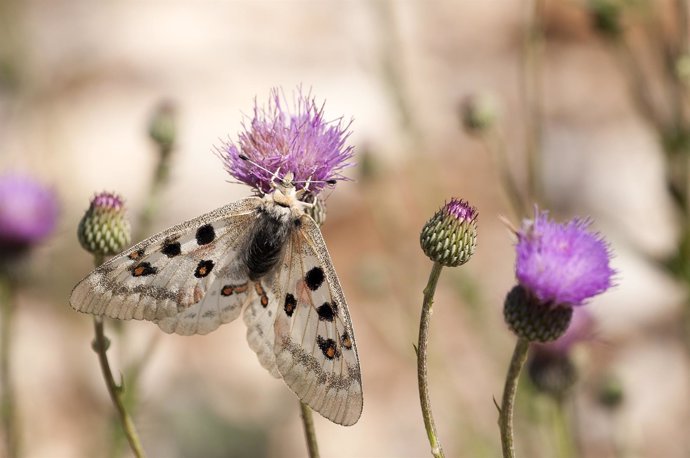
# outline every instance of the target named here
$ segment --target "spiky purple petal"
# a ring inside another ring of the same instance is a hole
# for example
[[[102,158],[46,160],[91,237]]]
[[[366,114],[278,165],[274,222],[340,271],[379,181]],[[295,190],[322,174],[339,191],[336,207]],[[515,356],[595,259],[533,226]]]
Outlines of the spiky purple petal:
[[[346,142],[350,134],[348,124],[344,124],[342,120],[328,121],[324,120],[323,106],[318,107],[311,95],[296,91],[293,111],[286,109],[284,99],[278,89],[272,89],[267,108],[261,108],[256,101],[253,116],[248,125],[243,123],[244,131],[240,133],[236,142],[227,142],[219,149],[226,169],[233,177],[263,193],[268,193],[272,191],[271,181],[275,172],[279,170],[280,177],[291,171],[294,175],[295,188],[301,189],[310,181],[309,189],[312,194],[318,194],[330,181],[346,179],[341,174],[343,169],[352,165],[352,146],[347,146]],[[241,158],[241,155],[264,168],[264,170]]]
[[[534,221],[526,221],[518,235],[518,242],[516,248],[516,274],[518,281],[541,301],[565,305],[581,305],[588,299],[607,290],[612,284],[612,278],[614,271],[610,266],[611,254],[607,244],[601,235],[589,231],[590,221],[586,219],[574,219],[565,224],[559,224],[549,219],[546,211],[536,214]]]

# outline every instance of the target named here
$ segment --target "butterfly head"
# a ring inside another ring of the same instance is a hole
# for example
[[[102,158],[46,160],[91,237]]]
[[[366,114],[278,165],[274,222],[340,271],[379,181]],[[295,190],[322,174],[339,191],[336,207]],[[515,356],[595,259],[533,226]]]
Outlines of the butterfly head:
[[[290,171],[281,178],[278,177],[276,172],[271,183],[274,191],[264,196],[264,198],[282,207],[290,208],[295,214],[301,214],[310,204],[301,200],[307,191],[303,189],[297,190],[294,183],[294,174]]]

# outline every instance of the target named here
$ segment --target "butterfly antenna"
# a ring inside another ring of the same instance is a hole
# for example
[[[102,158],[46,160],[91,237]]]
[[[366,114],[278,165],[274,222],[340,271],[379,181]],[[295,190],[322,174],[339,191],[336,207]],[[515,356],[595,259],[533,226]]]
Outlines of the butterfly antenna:
[[[238,156],[241,160],[245,161],[259,169],[264,171],[272,175],[271,181],[278,180],[282,183],[285,184],[284,178],[279,178],[278,175],[280,171],[280,166],[276,171],[272,171],[255,162],[248,157],[242,154],[238,154]]]

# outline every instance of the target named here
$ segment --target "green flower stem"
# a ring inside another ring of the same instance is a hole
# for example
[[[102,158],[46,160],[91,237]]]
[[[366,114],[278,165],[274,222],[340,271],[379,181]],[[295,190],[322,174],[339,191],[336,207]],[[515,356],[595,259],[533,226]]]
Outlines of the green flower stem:
[[[0,275],[0,325],[0,386],[2,390],[0,401],[1,421],[4,433],[6,457],[11,458],[19,457],[19,436],[16,421],[16,411],[14,386],[11,377],[11,332],[14,314],[14,309],[12,287],[9,279],[4,276]]]
[[[318,458],[319,456],[318,445],[314,425],[312,411],[306,404],[300,401],[301,418],[303,423],[309,456],[311,458]]]
[[[123,387],[115,382],[106,353],[110,343],[104,332],[104,325],[102,317],[94,317],[94,326],[95,336],[92,347],[97,354],[105,382],[112,401],[119,415],[123,430],[133,452],[137,458],[141,458],[146,456],[135,428],[134,423],[124,404],[123,397]],[[95,256],[95,264],[98,266],[103,263],[103,257],[99,256]]]
[[[553,432],[558,456],[562,458],[573,458],[580,455],[577,451],[576,446],[571,433],[571,429],[569,419],[566,410],[566,406],[564,400],[560,399],[554,399],[551,403]]]
[[[542,63],[544,43],[544,27],[543,22],[544,0],[532,0],[526,4],[529,11],[527,28],[524,43],[523,74],[523,98],[527,112],[525,117],[527,165],[527,184],[529,201],[539,202],[542,194],[542,184],[540,176],[543,122],[542,93]]]
[[[527,216],[527,208],[524,202],[520,189],[510,168],[505,142],[500,132],[495,128],[485,133],[481,136],[486,148],[494,157],[499,170],[504,190],[509,200],[516,217],[520,219]]]
[[[432,268],[426,288],[424,290],[424,296],[420,323],[419,340],[417,350],[418,382],[421,407],[432,455],[437,458],[445,457],[444,455],[441,444],[438,438],[433,418],[428,388],[427,357],[427,350],[429,335],[429,328],[432,311],[433,299],[440,274],[443,267],[441,264],[436,262]]]
[[[499,425],[501,437],[503,454],[503,458],[514,458],[513,431],[513,411],[519,376],[527,357],[530,342],[522,338],[518,338],[510,364],[505,383],[502,402],[499,417]]]
[[[169,155],[165,155],[170,151],[161,150],[160,155],[161,156],[157,164],[150,192],[143,211],[139,220],[139,227],[137,231],[137,235],[133,240],[141,240],[149,234],[150,226],[159,207],[163,190],[167,184],[170,171],[170,164]]]

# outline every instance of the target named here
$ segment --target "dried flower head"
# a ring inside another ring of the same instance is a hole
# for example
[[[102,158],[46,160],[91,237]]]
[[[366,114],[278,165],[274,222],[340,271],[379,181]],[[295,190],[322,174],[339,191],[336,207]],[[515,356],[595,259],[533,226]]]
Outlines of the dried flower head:
[[[102,192],[95,195],[92,199],[89,206],[81,220],[78,229],[78,239],[85,250],[93,254],[103,256],[111,256],[120,252],[130,244],[130,224],[125,214],[124,202],[119,195],[108,192]]]
[[[309,180],[309,191],[316,196],[328,183],[345,178],[341,175],[343,169],[352,165],[352,146],[347,146],[346,141],[350,135],[349,124],[343,124],[342,118],[335,121],[324,120],[323,106],[318,106],[309,93],[305,95],[299,89],[296,93],[293,111],[285,109],[285,100],[278,89],[272,89],[267,108],[262,108],[255,102],[253,117],[235,142],[227,142],[219,150],[226,169],[234,178],[254,188],[261,193],[268,193],[272,191],[271,182],[273,173],[279,170],[281,177],[291,171],[294,175],[295,188],[303,189]],[[257,164],[266,170],[257,167],[250,162]]]
[[[6,248],[23,248],[39,242],[51,234],[56,226],[59,211],[57,199],[54,193],[51,189],[36,181],[31,177],[13,174],[0,175],[0,245]]]
[[[518,242],[516,246],[516,275],[518,282],[544,303],[575,306],[580,305],[590,298],[611,288],[614,271],[610,266],[611,253],[607,244],[601,235],[589,231],[590,220],[574,219],[565,224],[560,224],[549,219],[547,212],[537,212],[533,221],[526,221],[518,234]]]
[[[476,245],[478,211],[466,201],[453,198],[447,203],[424,225],[420,235],[420,244],[425,254],[433,261],[448,267],[454,267],[466,263],[474,252]]]

